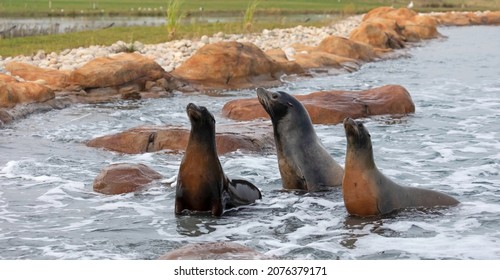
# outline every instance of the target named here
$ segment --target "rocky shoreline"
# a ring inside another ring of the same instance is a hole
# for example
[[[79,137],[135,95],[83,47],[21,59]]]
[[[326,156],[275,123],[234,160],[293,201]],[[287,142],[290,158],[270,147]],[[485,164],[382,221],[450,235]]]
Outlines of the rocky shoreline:
[[[317,28],[300,26],[288,29],[265,30],[257,34],[238,34],[228,35],[220,33],[210,37],[204,36],[197,40],[180,40],[147,46],[136,41],[131,47],[122,41],[109,46],[93,46],[88,48],[68,49],[58,54],[39,51],[36,55],[0,58],[0,127],[32,113],[66,106],[75,103],[91,103],[110,102],[122,99],[159,98],[171,96],[173,91],[188,92],[208,92],[249,88],[279,86],[287,76],[310,76],[318,72],[335,74],[356,71],[363,63],[385,58],[394,54],[393,50],[404,48],[410,43],[440,37],[437,25],[500,25],[500,11],[492,12],[419,14],[412,10],[404,8],[379,7],[363,15],[353,16],[332,25]]]
[[[131,49],[153,59],[168,72],[172,71],[194,54],[197,50],[206,45],[224,41],[251,42],[263,50],[278,48],[285,50],[295,44],[318,45],[321,40],[328,36],[333,35],[348,37],[349,33],[361,22],[362,16],[356,15],[345,19],[337,23],[322,27],[308,27],[298,26],[293,28],[283,29],[264,30],[260,33],[244,34],[225,34],[220,32],[210,36],[205,35],[196,40],[176,40],[158,44],[143,44],[137,41],[131,44],[119,41],[110,46],[91,46],[87,48],[67,49],[59,53],[47,53],[42,50],[32,56],[23,56],[0,58],[0,73],[4,70],[4,65],[12,61],[28,63],[40,67],[61,70],[75,70],[91,60],[99,57],[103,57],[126,51]]]

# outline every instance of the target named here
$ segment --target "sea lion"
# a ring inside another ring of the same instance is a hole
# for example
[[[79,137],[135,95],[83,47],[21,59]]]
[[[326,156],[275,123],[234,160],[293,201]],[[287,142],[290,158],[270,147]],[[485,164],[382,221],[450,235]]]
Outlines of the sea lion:
[[[347,117],[344,121],[344,125],[347,141],[345,168],[342,186],[343,196],[345,205],[349,214],[365,217],[386,214],[399,209],[421,207],[428,208],[438,206],[451,206],[460,203],[456,199],[450,196],[436,191],[411,187],[401,186],[382,174],[376,166],[374,160],[370,133],[361,122],[357,122]]]
[[[336,162],[333,159],[324,147],[315,132],[311,120],[307,111],[301,103],[295,98],[287,93],[281,91],[272,92],[258,87],[257,94],[259,101],[271,118],[273,126],[274,136],[276,146],[279,169],[281,175],[283,188],[291,190],[297,189],[311,192],[325,190],[331,187],[340,186],[342,182],[343,170],[341,166]]]
[[[219,160],[216,149],[215,130],[215,120],[213,115],[203,106],[199,107],[192,103],[187,105],[186,110],[191,123],[191,130],[185,154],[181,162],[178,174],[177,180],[175,204],[175,213],[180,214],[185,210],[200,212],[210,211],[213,216],[220,216],[225,209],[252,203],[261,198],[261,194],[258,188],[251,183],[243,179],[233,180],[229,180],[224,173]]]

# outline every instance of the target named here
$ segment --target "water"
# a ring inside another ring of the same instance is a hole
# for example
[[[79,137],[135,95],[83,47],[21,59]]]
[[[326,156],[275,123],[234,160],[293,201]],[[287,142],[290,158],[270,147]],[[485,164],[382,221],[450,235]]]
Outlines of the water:
[[[144,163],[171,179],[177,174],[181,156],[156,153],[137,155],[123,155],[86,147],[81,142],[97,136],[114,133],[143,124],[189,124],[184,108],[190,102],[207,106],[215,115],[218,123],[232,122],[221,117],[219,112],[224,103],[238,96],[256,96],[253,91],[232,92],[224,97],[179,94],[169,99],[132,101],[101,105],[76,105],[66,109],[31,116],[0,130],[0,259],[155,259],[166,252],[185,244],[208,241],[232,241],[252,247],[267,255],[287,259],[500,259],[500,123],[500,56],[500,29],[496,27],[465,27],[440,29],[449,39],[429,41],[410,50],[412,57],[366,64],[356,73],[295,81],[280,88],[291,93],[305,93],[327,89],[357,90],[394,83],[403,85],[409,90],[416,105],[416,114],[396,119],[386,116],[364,119],[372,137],[376,161],[382,172],[402,184],[442,191],[456,197],[462,202],[459,206],[446,209],[408,210],[387,217],[372,219],[359,219],[348,216],[339,191],[301,195],[279,191],[281,183],[275,154],[254,154],[239,152],[220,157],[227,176],[244,176],[262,189],[263,199],[254,205],[228,212],[222,218],[174,216],[174,189],[156,182],[146,191],[115,196],[106,196],[92,192],[92,181],[103,167],[116,162]],[[343,165],[345,157],[345,137],[342,125],[318,125],[315,130],[334,158]]]
[[[66,33],[107,28],[112,27],[143,26],[161,26],[166,24],[166,17],[162,16],[88,16],[60,17],[57,16],[53,17],[29,18],[0,18],[0,36],[5,38],[52,34]],[[330,21],[341,18],[341,15],[321,14],[293,14],[289,15],[257,15],[255,20],[261,22],[276,22],[276,20],[283,22],[319,22]],[[242,15],[229,15],[225,14],[215,15],[200,15],[185,17],[181,20],[183,24],[200,24],[232,22],[238,22],[242,21]]]

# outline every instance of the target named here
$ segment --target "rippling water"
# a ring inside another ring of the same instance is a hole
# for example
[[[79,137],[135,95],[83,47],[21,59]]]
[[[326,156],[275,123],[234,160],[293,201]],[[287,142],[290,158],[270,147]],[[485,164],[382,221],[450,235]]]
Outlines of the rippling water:
[[[86,147],[81,142],[97,136],[118,132],[142,124],[189,124],[184,108],[190,101],[205,106],[215,113],[218,123],[231,122],[219,116],[221,106],[236,96],[212,97],[180,94],[168,99],[136,101],[99,105],[78,105],[65,109],[32,116],[0,130],[0,259],[155,259],[166,252],[185,244],[208,241],[232,241],[250,246],[268,255],[288,259],[500,259],[500,108],[500,27],[466,27],[440,29],[448,38],[431,41],[411,49],[411,57],[368,64],[356,73],[296,81],[280,88],[291,93],[307,93],[319,90],[336,89],[359,90],[392,83],[404,85],[410,92],[416,105],[416,114],[396,119],[385,116],[366,119],[366,125],[372,135],[376,162],[382,171],[399,183],[446,192],[463,202],[459,206],[446,209],[404,211],[388,217],[373,219],[359,219],[348,216],[339,190],[326,193],[301,195],[278,191],[282,188],[275,154],[263,155],[238,152],[220,158],[227,175],[246,177],[262,189],[263,199],[256,204],[228,212],[222,218],[200,217],[175,217],[173,204],[175,189],[158,183],[143,192],[114,196],[106,196],[92,192],[92,181],[103,167],[115,162],[133,162],[146,164],[171,179],[177,174],[181,156],[156,153],[137,155],[123,155]],[[342,125],[328,126],[316,126],[318,135],[335,159],[343,165],[346,143]],[[254,91],[242,91],[233,94],[246,97],[255,95]]]

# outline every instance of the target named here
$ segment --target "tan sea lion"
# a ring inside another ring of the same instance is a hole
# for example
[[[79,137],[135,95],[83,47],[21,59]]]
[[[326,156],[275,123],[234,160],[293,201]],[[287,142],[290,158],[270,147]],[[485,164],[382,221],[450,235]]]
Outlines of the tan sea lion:
[[[343,172],[342,168],[331,156],[324,147],[315,132],[309,115],[303,105],[295,98],[287,93],[280,91],[276,92],[268,91],[258,87],[257,92],[259,101],[271,118],[272,122],[277,153],[279,169],[281,175],[283,188],[292,190],[296,189],[308,191],[317,191],[324,190],[330,187],[340,186],[342,182]]]
[[[460,203],[456,199],[450,196],[436,191],[411,187],[401,186],[382,174],[375,164],[374,159],[370,134],[361,122],[357,122],[347,117],[344,121],[344,125],[347,141],[345,169],[342,186],[344,202],[349,214],[365,217],[386,214],[399,209],[408,208],[423,207],[428,208],[438,206],[451,206]]]
[[[181,214],[185,210],[200,212],[205,212],[209,211],[214,216],[220,216],[225,209],[235,207],[252,203],[261,198],[261,194],[258,188],[251,183],[243,179],[233,180],[229,180],[224,173],[222,168],[216,150],[215,129],[215,120],[212,114],[203,106],[199,107],[191,103],[186,108],[191,124],[191,129],[188,144],[178,172],[175,203],[175,214]]]

